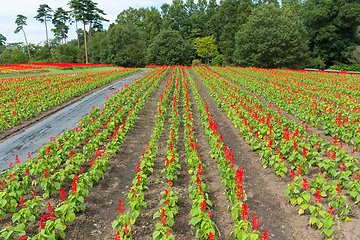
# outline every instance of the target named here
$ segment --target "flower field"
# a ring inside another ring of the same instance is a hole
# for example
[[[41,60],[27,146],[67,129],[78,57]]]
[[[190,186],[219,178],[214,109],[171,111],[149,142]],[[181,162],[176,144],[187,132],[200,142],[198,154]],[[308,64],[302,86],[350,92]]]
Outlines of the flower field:
[[[95,107],[79,121],[77,127],[49,140],[34,157],[29,155],[25,164],[21,164],[17,156],[1,176],[0,207],[0,239],[252,239],[357,239],[360,235],[358,228],[360,192],[358,152],[360,141],[358,77],[344,74],[316,73],[289,70],[203,66],[187,67],[154,66],[153,70],[129,84],[108,99],[103,108]],[[55,106],[65,97],[70,98],[99,82],[117,78],[136,70],[124,68],[114,73],[70,76],[45,76],[8,80],[0,88],[5,112],[0,115],[4,126],[10,128],[16,124],[15,115],[31,114],[31,110]]]
[[[65,69],[82,68],[99,67],[103,67],[108,66],[113,67],[112,65],[98,64],[85,64],[63,63],[20,63],[22,64],[4,65],[0,65],[0,74],[21,73],[27,73],[35,71],[49,71],[49,69]]]
[[[17,125],[22,121],[31,119],[42,111],[46,110],[74,97],[110,82],[115,79],[128,75],[138,70],[134,68],[121,68],[110,71],[93,73],[86,71],[70,75],[68,74],[61,74],[34,76],[7,78],[0,79],[1,84],[0,89],[0,130],[10,128]],[[67,66],[69,64],[62,64]]]

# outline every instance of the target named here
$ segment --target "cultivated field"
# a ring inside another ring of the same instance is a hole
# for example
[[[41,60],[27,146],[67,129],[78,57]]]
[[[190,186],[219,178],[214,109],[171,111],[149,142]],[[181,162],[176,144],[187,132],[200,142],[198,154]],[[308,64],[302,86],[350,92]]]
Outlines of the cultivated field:
[[[189,67],[152,66],[152,70],[115,93],[105,103],[103,108],[95,107],[72,129],[52,138],[22,165],[17,156],[1,176],[0,207],[0,239],[330,239],[360,239],[359,218],[360,185],[359,178],[360,112],[359,77],[341,74],[272,69],[197,66]],[[3,77],[0,89],[0,126],[6,133],[21,123],[25,129],[27,122],[44,111],[138,70],[130,67],[110,72],[24,77],[15,80]],[[12,134],[3,134],[3,140]]]

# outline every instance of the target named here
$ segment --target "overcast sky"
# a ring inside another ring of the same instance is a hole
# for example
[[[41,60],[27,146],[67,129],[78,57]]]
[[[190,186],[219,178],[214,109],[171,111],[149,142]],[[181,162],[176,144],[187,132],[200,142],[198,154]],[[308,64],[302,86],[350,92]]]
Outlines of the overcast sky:
[[[28,42],[36,44],[46,40],[45,29],[44,23],[35,20],[34,16],[36,16],[40,4],[47,4],[54,10],[61,6],[65,10],[70,10],[67,4],[70,0],[0,0],[0,33],[4,35],[7,39],[6,43],[19,42],[25,42],[22,31],[16,34],[13,32],[16,28],[15,21],[18,14],[21,14],[27,17],[27,26],[24,27]],[[167,3],[171,4],[172,0],[94,0],[92,1],[97,2],[100,9],[104,10],[106,14],[105,18],[111,21],[103,23],[106,30],[110,23],[114,23],[117,16],[121,11],[130,7],[136,8],[143,7],[149,7],[153,6],[159,9],[163,3]],[[75,24],[70,26],[69,39],[76,39]],[[53,33],[49,30],[54,27],[50,21],[48,28],[49,38],[53,38]]]

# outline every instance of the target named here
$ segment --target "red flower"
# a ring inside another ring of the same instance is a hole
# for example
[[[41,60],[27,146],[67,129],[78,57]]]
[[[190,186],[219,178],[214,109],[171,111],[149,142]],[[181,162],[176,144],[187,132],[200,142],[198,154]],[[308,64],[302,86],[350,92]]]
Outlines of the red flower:
[[[138,172],[142,171],[141,167],[140,166],[140,162],[138,162],[136,169]]]
[[[209,209],[208,212],[207,216],[210,218],[211,217],[211,213]]]
[[[63,201],[67,199],[66,196],[66,194],[63,188],[60,188],[60,193],[61,201]]]
[[[127,229],[127,223],[126,223],[124,228],[123,231],[126,235],[129,234],[129,229]]]
[[[332,205],[329,209],[328,213],[332,215],[333,217],[333,214],[334,210],[333,212],[334,207]]]
[[[119,201],[118,208],[117,208],[119,213],[123,213],[123,206],[120,198]]]
[[[260,221],[258,220],[254,212],[251,213],[255,216],[253,216],[253,220],[251,221],[253,228],[253,230],[255,230],[259,228]]]
[[[341,168],[339,169],[343,171],[346,170],[346,167],[344,162],[343,162]]]
[[[171,187],[173,185],[172,180],[170,177],[168,183],[169,187]]]
[[[303,179],[303,190],[305,190],[309,188],[310,183],[304,178]]]
[[[340,183],[337,183],[337,186],[336,190],[339,196],[340,196],[341,192],[341,188],[339,184]]]
[[[359,179],[359,178],[358,171],[354,177],[355,179]]]
[[[306,147],[303,147],[303,157],[306,158],[308,153],[308,149],[307,151]]]
[[[208,237],[208,240],[215,240],[214,236],[215,236],[211,231],[208,235],[209,239]]]
[[[321,193],[319,189],[318,187],[318,189],[315,193],[315,198],[318,199],[314,201],[317,202],[321,202],[321,200],[323,197],[322,198]]]
[[[169,228],[166,234],[168,237],[171,233],[172,231],[171,227],[170,230]]]
[[[21,236],[20,239],[21,240],[25,240],[26,234],[25,234]]]
[[[244,221],[247,221],[248,220],[248,216],[249,214],[247,206],[245,202],[242,204],[241,213],[242,217]]]
[[[22,196],[20,200],[21,204],[18,206],[26,206],[26,204],[24,204],[24,200]]]
[[[200,203],[200,209],[201,211],[205,211],[206,205],[206,200],[202,200],[204,201]]]
[[[197,173],[199,176],[205,171],[203,171],[201,163],[199,163],[198,170],[197,169]]]
[[[263,234],[260,238],[260,240],[267,240],[268,235],[266,229]]]

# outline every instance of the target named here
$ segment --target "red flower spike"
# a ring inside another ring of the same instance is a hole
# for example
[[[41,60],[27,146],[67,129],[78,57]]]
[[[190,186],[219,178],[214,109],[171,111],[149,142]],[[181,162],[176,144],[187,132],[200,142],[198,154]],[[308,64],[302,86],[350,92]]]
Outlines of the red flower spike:
[[[208,240],[215,240],[214,236],[215,238],[215,236],[211,231],[208,235],[209,239],[208,237]]]
[[[258,220],[254,212],[251,213],[254,215],[252,221],[251,221],[253,228],[253,230],[257,230],[258,229],[261,222]]]
[[[119,213],[123,213],[123,206],[120,198],[119,201],[118,208],[117,208]]]
[[[333,216],[333,214],[334,210],[333,212],[334,207],[332,205],[329,209],[328,213]]]
[[[266,229],[263,234],[260,238],[260,240],[267,240],[268,235]]]
[[[310,183],[304,178],[303,179],[303,190],[307,190],[309,187]]]

